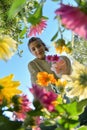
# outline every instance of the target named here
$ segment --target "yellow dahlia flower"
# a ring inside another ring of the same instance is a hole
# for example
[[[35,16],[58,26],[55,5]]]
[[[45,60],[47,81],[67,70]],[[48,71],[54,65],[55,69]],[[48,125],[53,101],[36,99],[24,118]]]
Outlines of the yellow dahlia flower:
[[[11,101],[10,100],[13,96],[21,93],[21,90],[18,90],[17,88],[20,84],[20,82],[18,81],[12,81],[14,75],[12,74],[9,75],[3,78],[0,78],[0,100],[6,99],[7,101]]]
[[[73,96],[77,96],[79,99],[80,100],[87,98],[87,67],[83,65],[76,61],[75,61],[72,66],[73,70],[71,75],[69,76],[64,76],[62,77],[69,80],[68,85],[69,86],[72,88],[68,93],[68,96],[75,97]]]
[[[6,36],[0,36],[0,59],[7,61],[7,60],[11,58],[17,49],[17,42],[10,37],[5,35]]]

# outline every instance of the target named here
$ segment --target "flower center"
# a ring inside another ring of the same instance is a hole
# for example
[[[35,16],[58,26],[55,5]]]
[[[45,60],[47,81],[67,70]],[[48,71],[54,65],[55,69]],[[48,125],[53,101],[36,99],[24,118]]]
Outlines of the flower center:
[[[81,86],[82,84],[85,88],[87,85],[87,74],[81,74],[79,78],[80,84]]]
[[[1,84],[0,86],[0,90],[4,88]]]

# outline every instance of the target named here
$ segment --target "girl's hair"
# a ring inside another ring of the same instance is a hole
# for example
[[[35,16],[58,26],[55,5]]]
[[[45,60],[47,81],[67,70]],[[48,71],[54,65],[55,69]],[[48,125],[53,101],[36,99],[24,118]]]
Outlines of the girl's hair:
[[[45,48],[45,51],[49,51],[49,50],[46,46],[45,44],[40,38],[36,37],[31,37],[33,38],[29,39],[28,44],[29,51],[30,50],[29,46],[32,42],[37,41],[41,43]]]
[[[60,57],[65,60],[67,67],[67,74],[69,74],[70,75],[72,71],[71,63],[70,59],[66,56],[63,55],[61,56]]]

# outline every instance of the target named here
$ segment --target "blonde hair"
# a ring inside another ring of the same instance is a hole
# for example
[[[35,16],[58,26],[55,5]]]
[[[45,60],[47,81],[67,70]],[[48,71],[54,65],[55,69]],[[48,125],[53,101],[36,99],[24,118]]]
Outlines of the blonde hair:
[[[67,69],[67,74],[70,75],[72,70],[71,63],[70,59],[66,56],[62,56],[64,55],[60,56],[63,60],[64,58],[65,63],[66,61]]]

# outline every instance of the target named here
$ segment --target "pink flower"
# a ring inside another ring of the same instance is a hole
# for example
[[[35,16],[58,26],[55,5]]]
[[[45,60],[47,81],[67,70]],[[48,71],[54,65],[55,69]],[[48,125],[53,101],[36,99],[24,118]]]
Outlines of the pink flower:
[[[74,32],[81,37],[85,38],[86,40],[87,38],[87,14],[81,11],[80,8],[76,7],[71,7],[73,6],[61,4],[61,7],[55,11],[56,15],[59,15],[61,17],[61,21],[64,26],[69,29],[70,29]]]
[[[51,56],[53,55],[50,55],[46,56],[46,61],[54,63],[52,62],[56,62],[59,61],[60,57],[59,59],[59,56],[55,55]]]
[[[29,37],[33,35],[36,36],[36,34],[41,34],[44,29],[45,27],[46,29],[47,24],[46,23],[46,19],[41,18],[40,22],[34,25],[31,25],[29,30],[27,34],[27,37]]]
[[[32,109],[30,108],[31,102],[28,100],[27,95],[23,95],[20,97],[20,101],[19,106],[20,107],[19,111],[13,113],[15,114],[12,116],[14,116],[16,120],[24,121],[24,120],[26,117],[26,112],[30,111]]]
[[[35,123],[38,127],[43,121],[43,120],[40,116],[37,116],[33,117],[35,121]]]
[[[55,109],[53,104],[54,100],[55,102],[58,96],[57,94],[52,91],[48,91],[44,88],[38,86],[34,84],[30,90],[34,96],[36,101],[37,99],[46,109],[47,107],[47,110],[51,112],[55,110]]]

